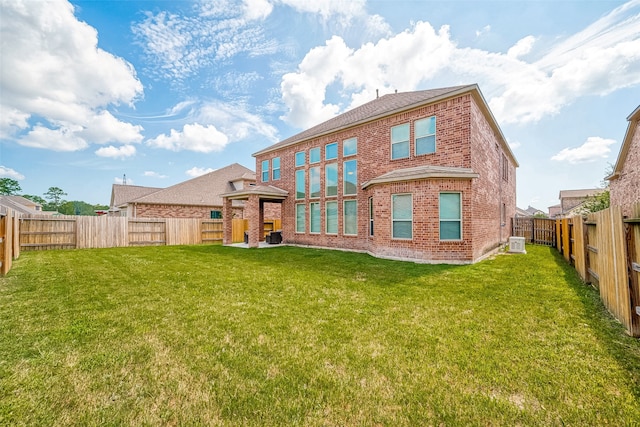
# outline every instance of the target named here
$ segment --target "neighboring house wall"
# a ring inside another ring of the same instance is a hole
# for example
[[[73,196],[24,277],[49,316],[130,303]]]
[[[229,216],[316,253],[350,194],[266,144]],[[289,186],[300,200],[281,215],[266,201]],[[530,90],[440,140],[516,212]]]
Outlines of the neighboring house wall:
[[[207,207],[201,206],[175,205],[170,205],[137,204],[129,208],[135,210],[135,217],[140,218],[194,218],[211,219],[211,211],[222,211],[222,206],[211,206]],[[243,212],[243,208],[233,208],[233,218],[242,218]],[[134,217],[133,213],[129,216]]]
[[[468,93],[446,100],[384,117],[353,127],[333,132],[293,145],[256,155],[257,180],[288,191],[289,197],[283,202],[282,213],[284,238],[287,243],[367,251],[378,256],[435,261],[471,262],[490,252],[506,241],[509,235],[508,219],[515,215],[516,204],[515,165],[502,147],[497,135],[473,97]],[[472,179],[432,178],[370,185],[363,189],[362,184],[382,175],[399,169],[414,168],[424,165],[472,169],[480,176]],[[439,235],[439,197],[442,192],[461,193],[462,215],[462,240],[440,240]],[[412,194],[412,239],[392,239],[393,216],[392,195]],[[432,116],[436,117],[436,153],[415,155],[415,121]],[[391,160],[391,127],[409,123],[410,154],[408,158]],[[352,195],[344,192],[344,172],[346,162],[357,160],[357,193]],[[338,187],[337,196],[325,195],[326,166],[337,164]],[[353,235],[345,232],[345,204],[357,206],[357,233]],[[338,202],[337,233],[327,233],[327,203]],[[320,197],[310,197],[310,168],[320,167]],[[262,163],[267,160],[271,170],[274,158],[280,158],[280,178],[275,180],[270,169],[267,181],[262,180]],[[319,233],[310,233],[310,211],[312,203],[320,203]],[[303,170],[305,177],[305,198],[296,199],[295,175],[296,170]],[[304,232],[296,232],[296,207],[299,203],[305,207]],[[357,137],[357,155],[343,156],[344,141]],[[338,142],[336,159],[326,160],[326,145]],[[373,199],[374,235],[370,236],[369,199]],[[310,149],[320,148],[320,161],[310,165]],[[305,159],[304,166],[295,167],[296,152],[304,152]]]
[[[616,171],[615,179],[610,179],[610,201],[611,205],[621,206],[623,215],[628,216],[632,216],[632,206],[636,203],[640,202],[640,106],[633,115],[629,118],[630,123],[624,143],[629,145],[621,147],[621,155],[616,166]]]

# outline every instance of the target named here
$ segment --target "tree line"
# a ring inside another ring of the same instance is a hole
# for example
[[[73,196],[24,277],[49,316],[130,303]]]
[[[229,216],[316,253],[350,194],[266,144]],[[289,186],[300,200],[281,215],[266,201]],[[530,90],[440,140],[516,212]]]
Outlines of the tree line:
[[[68,194],[58,187],[50,187],[42,196],[25,194],[20,194],[22,190],[17,180],[9,178],[0,178],[0,195],[17,196],[21,196],[34,202],[42,205],[43,211],[54,211],[64,215],[81,215],[96,216],[95,210],[106,210],[110,207],[106,205],[94,205],[81,201],[68,201],[62,198]]]

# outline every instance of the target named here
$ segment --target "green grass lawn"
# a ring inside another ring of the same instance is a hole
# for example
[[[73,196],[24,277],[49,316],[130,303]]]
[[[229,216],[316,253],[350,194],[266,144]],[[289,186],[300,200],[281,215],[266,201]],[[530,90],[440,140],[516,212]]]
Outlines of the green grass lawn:
[[[609,316],[592,288],[584,285],[552,248],[528,246],[526,255],[504,255],[470,266],[421,265],[376,259],[363,254],[285,247],[253,251],[217,245],[24,252],[7,277],[0,279],[0,425],[306,425],[338,426],[499,425],[640,425],[640,341],[626,336],[621,326]]]

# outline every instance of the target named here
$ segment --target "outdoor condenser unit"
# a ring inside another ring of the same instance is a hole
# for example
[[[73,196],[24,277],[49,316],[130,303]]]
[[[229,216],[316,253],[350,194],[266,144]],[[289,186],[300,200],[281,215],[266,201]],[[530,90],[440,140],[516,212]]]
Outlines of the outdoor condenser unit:
[[[509,240],[509,252],[512,253],[526,253],[525,246],[525,238],[523,237],[510,237]]]

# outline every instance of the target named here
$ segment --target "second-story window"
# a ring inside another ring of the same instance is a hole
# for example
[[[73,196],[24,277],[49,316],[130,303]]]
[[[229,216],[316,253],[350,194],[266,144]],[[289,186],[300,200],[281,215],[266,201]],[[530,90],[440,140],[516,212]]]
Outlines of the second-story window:
[[[391,128],[391,159],[395,159],[408,158],[410,152],[409,147],[409,143],[410,127],[408,123],[400,125]]]
[[[320,153],[320,149],[321,148],[318,147],[310,149],[309,154],[309,163],[311,163],[311,164],[320,162],[321,158]]]
[[[343,162],[343,195],[352,195],[357,194],[357,160],[351,160]]]
[[[345,157],[357,154],[357,138],[354,137],[343,141],[343,157]]]
[[[416,121],[414,130],[415,134],[415,149],[416,155],[435,153],[436,149],[436,116],[430,117]]]
[[[325,160],[332,160],[337,158],[338,152],[338,144],[336,143],[330,143],[332,144],[327,144],[325,147]]]
[[[295,167],[300,167],[305,165],[305,152],[303,151],[299,152],[296,152],[295,155]]]
[[[279,180],[280,178],[280,157],[277,157],[272,159],[272,179],[275,180]]]
[[[309,192],[311,198],[320,198],[320,167],[313,167],[309,169]]]
[[[325,195],[330,197],[337,195],[338,179],[338,163],[332,163],[325,166]]]
[[[263,161],[262,160],[261,166],[262,182],[268,182],[269,180],[269,161],[267,160]]]

